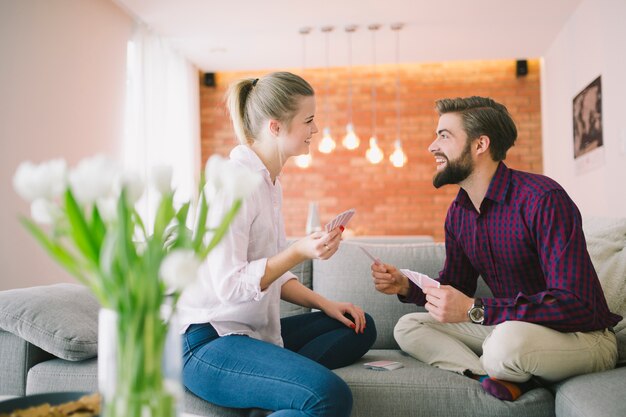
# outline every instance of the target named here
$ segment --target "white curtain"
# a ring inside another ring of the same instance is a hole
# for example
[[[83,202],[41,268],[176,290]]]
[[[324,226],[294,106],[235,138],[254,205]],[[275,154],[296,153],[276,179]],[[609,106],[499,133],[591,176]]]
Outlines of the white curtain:
[[[126,127],[124,143],[124,167],[138,173],[148,180],[153,166],[159,164],[170,165],[173,169],[173,186],[177,189],[175,199],[178,203],[189,200],[195,194],[200,170],[200,123],[198,70],[163,39],[152,33],[140,23],[128,45]],[[148,194],[139,202],[138,209],[148,223],[152,225],[155,208],[155,192],[148,187]]]

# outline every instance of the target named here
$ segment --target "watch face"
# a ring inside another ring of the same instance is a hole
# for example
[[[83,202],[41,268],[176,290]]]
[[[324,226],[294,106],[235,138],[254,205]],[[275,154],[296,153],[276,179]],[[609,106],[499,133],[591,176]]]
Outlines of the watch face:
[[[475,323],[482,323],[484,319],[484,312],[483,308],[479,307],[473,307],[470,311],[470,319]]]

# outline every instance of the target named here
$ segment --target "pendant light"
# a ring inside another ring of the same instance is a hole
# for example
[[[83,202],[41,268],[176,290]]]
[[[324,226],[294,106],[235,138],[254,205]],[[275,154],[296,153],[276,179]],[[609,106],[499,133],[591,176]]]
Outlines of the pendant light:
[[[326,73],[325,86],[324,109],[324,116],[325,126],[323,129],[323,137],[319,144],[318,149],[320,152],[328,154],[335,150],[336,144],[331,134],[329,119],[329,98],[330,94],[329,81],[330,76],[329,57],[329,35],[333,28],[332,26],[325,26],[320,29],[325,35],[325,57]]]
[[[309,153],[296,156],[295,161],[296,166],[303,169],[310,167],[312,163],[312,158],[311,153],[312,149],[309,149]],[[302,36],[302,69],[304,73],[306,69],[306,35],[310,34],[311,28],[309,27],[304,27],[299,30],[299,32]]]
[[[359,147],[360,141],[354,129],[352,117],[352,96],[353,92],[352,87],[352,33],[356,32],[357,26],[355,25],[347,25],[345,29],[348,39],[348,122],[346,126],[346,134],[342,141],[342,145],[349,150],[353,150]]]
[[[402,23],[391,24],[391,29],[395,32],[396,40],[396,49],[395,53],[396,67],[396,139],[394,143],[394,152],[388,157],[393,166],[399,168],[403,167],[407,163],[407,158],[402,148],[400,133],[400,114],[401,110],[400,99],[400,78],[399,55],[399,35],[400,31],[403,27]]]
[[[385,158],[381,148],[377,145],[376,128],[376,54],[376,38],[375,36],[376,32],[381,26],[377,24],[372,24],[367,27],[372,32],[372,58],[373,62],[372,71],[372,125],[372,135],[369,140],[369,148],[366,152],[366,157],[369,162],[373,164],[378,164]]]

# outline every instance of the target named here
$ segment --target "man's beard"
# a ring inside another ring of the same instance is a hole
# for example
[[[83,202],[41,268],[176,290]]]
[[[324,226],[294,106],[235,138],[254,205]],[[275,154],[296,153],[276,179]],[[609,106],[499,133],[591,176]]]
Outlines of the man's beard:
[[[468,143],[459,157],[454,160],[450,160],[446,157],[447,162],[445,168],[441,171],[436,173],[433,178],[433,184],[435,188],[439,188],[447,184],[458,184],[470,176],[474,168],[474,164],[471,155],[470,144]],[[444,156],[442,153],[437,155]]]

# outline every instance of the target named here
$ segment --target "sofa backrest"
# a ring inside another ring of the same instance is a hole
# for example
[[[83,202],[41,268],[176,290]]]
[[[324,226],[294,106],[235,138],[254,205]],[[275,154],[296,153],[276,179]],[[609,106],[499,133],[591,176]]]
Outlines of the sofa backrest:
[[[341,244],[375,244],[379,245],[398,244],[433,243],[433,237],[426,235],[399,235],[395,236],[361,236],[345,237]],[[313,289],[313,260],[307,260],[293,267],[290,271],[296,275],[301,283],[307,287]],[[303,314],[311,311],[312,309],[295,305],[285,301],[281,301],[280,308],[281,317],[287,317],[299,314]],[[290,238],[287,243],[292,244],[298,239],[294,238]],[[362,261],[366,258],[359,258]]]
[[[370,265],[372,261],[359,249],[359,245],[366,247],[371,253],[380,258],[383,262],[418,271],[434,276],[443,261],[445,252],[442,245],[429,243],[421,244],[359,244],[352,242],[342,242],[338,251],[333,257],[325,261],[313,260],[313,289],[329,299],[340,301],[349,301],[361,307],[375,319],[378,336],[373,348],[379,349],[398,348],[393,336],[393,328],[400,317],[405,314],[417,311],[416,306],[399,302],[397,297],[381,294],[375,290],[372,281]]]
[[[373,317],[376,324],[378,336],[373,348],[378,349],[397,349],[398,346],[393,336],[393,329],[399,318],[405,314],[426,310],[413,304],[401,303],[396,296],[382,294],[375,290],[372,280],[370,267],[371,261],[358,247],[363,246],[385,263],[392,264],[399,268],[405,268],[424,273],[431,277],[436,278],[443,267],[445,256],[445,247],[443,243],[385,244],[365,244],[358,242],[344,241],[335,255],[327,261],[313,260],[313,289],[328,298],[339,301],[348,301],[360,306]],[[490,296],[490,291],[480,279],[476,296]]]

